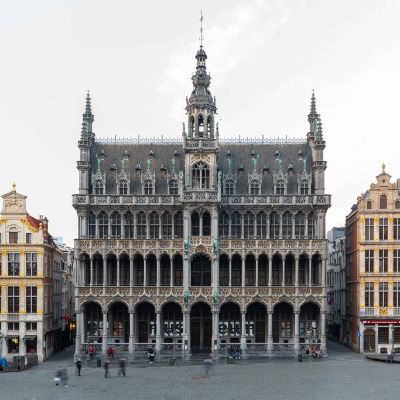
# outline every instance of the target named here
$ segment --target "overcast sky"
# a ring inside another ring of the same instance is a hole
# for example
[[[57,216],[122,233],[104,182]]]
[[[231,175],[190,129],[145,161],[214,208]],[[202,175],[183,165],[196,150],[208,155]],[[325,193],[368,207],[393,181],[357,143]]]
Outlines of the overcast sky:
[[[313,88],[317,98],[317,110],[321,115],[326,143],[326,193],[332,194],[332,208],[328,211],[327,228],[344,225],[345,218],[358,195],[368,189],[384,163],[393,181],[400,177],[398,147],[400,95],[400,1],[396,0],[292,0],[198,1],[176,0],[163,1],[99,0],[0,0],[0,127],[1,143],[0,170],[0,194],[9,193],[15,180],[18,192],[26,195],[28,212],[34,216],[44,215],[49,219],[52,236],[63,236],[66,244],[72,246],[77,234],[77,219],[70,196],[78,191],[78,173],[75,162],[79,159],[78,144],[86,93],[90,89],[96,137],[181,137],[182,122],[186,122],[184,107],[192,89],[191,76],[196,64],[194,56],[198,49],[200,9],[204,16],[204,48],[208,54],[207,67],[212,76],[211,93],[216,96],[221,137],[287,137],[305,138],[308,129],[307,118]]]

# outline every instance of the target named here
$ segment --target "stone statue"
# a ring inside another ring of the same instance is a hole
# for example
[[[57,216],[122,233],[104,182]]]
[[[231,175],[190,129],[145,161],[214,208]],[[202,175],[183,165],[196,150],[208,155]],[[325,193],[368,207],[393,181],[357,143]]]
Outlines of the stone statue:
[[[219,299],[218,294],[215,290],[213,298],[214,302],[215,305],[219,304]]]

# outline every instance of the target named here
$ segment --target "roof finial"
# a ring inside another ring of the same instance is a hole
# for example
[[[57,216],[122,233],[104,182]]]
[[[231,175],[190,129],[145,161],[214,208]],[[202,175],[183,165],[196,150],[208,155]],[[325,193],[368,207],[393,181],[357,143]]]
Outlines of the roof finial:
[[[12,185],[12,189],[14,193],[16,190],[16,186],[15,181]]]
[[[201,16],[200,20],[201,24],[200,31],[200,37],[199,39],[201,43],[201,46],[199,47],[203,47],[202,45],[203,39],[204,41],[203,32],[203,26],[202,28],[203,19],[202,10],[201,12]]]
[[[86,105],[85,114],[91,114],[91,104],[90,91],[88,90],[86,98]]]
[[[385,173],[385,165],[383,162],[382,167],[382,173]]]

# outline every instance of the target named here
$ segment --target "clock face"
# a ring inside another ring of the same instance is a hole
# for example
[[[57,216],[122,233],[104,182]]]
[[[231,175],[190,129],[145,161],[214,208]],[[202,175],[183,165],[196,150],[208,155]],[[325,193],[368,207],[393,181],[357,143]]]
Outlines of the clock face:
[[[20,205],[16,203],[9,203],[7,209],[8,207],[8,211],[15,212],[19,210],[20,210]]]

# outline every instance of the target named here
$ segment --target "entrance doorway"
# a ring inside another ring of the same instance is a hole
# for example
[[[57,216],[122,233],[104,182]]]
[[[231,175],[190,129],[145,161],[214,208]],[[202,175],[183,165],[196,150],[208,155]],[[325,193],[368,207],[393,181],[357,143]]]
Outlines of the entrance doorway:
[[[198,303],[193,306],[191,310],[190,323],[190,333],[191,353],[211,353],[212,329],[212,316],[210,307],[204,303]]]
[[[372,329],[366,329],[364,332],[364,352],[375,352],[375,331]]]

